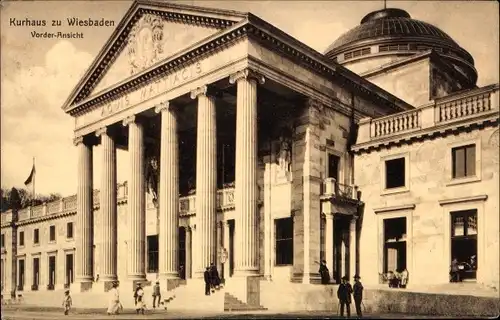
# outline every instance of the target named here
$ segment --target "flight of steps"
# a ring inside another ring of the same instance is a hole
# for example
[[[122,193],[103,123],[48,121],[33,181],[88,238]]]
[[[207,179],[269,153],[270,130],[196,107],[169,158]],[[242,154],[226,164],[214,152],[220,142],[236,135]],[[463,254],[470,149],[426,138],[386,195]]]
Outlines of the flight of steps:
[[[224,292],[224,311],[253,311],[262,310],[266,310],[268,309],[261,306],[252,306],[245,303],[241,301],[228,292]]]
[[[207,296],[204,291],[205,287],[203,280],[193,279],[189,279],[185,285],[181,285],[175,289],[169,292],[170,298],[163,298],[165,310],[194,311],[208,311],[218,313],[222,313],[224,310],[224,289],[222,288]]]

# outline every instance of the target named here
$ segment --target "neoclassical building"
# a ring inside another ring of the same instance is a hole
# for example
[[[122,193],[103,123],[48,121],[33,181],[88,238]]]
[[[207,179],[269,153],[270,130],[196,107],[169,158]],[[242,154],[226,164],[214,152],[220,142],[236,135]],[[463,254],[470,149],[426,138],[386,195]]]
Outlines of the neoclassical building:
[[[389,271],[409,270],[410,284],[448,283],[449,265],[453,256],[465,263],[475,256],[477,263],[467,270],[467,278],[498,287],[498,84],[478,89],[473,57],[438,27],[411,18],[406,11],[388,8],[365,15],[360,25],[338,38],[323,55],[252,14],[151,1],[135,1],[63,106],[64,112],[75,119],[74,142],[78,152],[77,195],[41,206],[2,214],[2,291],[49,290],[71,284],[75,291],[107,291],[112,281],[119,280],[122,286],[130,287],[137,281],[160,280],[165,288],[175,288],[181,279],[201,279],[205,268],[214,262],[232,292],[244,302],[252,302],[256,280],[262,289],[271,283],[319,284],[319,261],[326,260],[335,284],[345,275],[361,274],[366,285],[378,285]],[[130,164],[128,182],[117,182],[116,149],[127,150]],[[93,148],[102,148],[102,177],[93,182]],[[268,288],[260,293],[260,304],[269,303],[276,292]]]

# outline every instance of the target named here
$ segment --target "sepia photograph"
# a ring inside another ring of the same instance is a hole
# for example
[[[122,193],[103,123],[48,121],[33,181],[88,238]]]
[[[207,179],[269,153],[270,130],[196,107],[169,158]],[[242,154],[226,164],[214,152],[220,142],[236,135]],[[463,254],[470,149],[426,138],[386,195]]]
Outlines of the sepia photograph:
[[[249,1],[209,0],[0,0],[0,45],[1,319],[311,319],[364,318],[371,319],[494,318],[500,316],[500,81],[499,2],[491,0],[436,1],[370,0],[257,0]]]

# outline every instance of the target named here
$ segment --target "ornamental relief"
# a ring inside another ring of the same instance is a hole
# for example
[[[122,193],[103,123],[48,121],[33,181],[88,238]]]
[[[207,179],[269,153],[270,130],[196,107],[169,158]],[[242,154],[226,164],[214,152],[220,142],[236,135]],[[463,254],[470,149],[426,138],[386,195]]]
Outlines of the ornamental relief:
[[[491,135],[488,141],[488,144],[494,151],[491,152],[491,159],[494,164],[499,164],[500,162],[499,160],[500,156],[498,150],[500,146],[499,142],[500,136],[500,134],[499,129],[496,129]]]

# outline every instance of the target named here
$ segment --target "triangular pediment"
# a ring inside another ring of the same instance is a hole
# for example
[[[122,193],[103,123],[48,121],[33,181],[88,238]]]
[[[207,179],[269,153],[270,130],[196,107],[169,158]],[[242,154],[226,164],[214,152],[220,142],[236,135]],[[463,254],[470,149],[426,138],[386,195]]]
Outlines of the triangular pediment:
[[[245,14],[239,12],[181,5],[157,1],[138,0],[134,2],[108,41],[73,91],[63,107],[64,110],[69,110],[75,104],[137,74],[206,38],[244,19]]]

